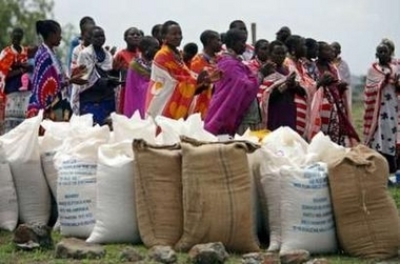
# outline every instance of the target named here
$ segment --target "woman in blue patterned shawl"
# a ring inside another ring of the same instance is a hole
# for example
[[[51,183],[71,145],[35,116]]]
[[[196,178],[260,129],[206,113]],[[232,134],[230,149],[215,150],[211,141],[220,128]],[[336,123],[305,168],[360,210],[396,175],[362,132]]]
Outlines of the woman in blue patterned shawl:
[[[82,84],[86,82],[80,79],[85,69],[82,67],[73,72],[71,78],[67,79],[62,67],[62,65],[55,52],[55,47],[60,46],[61,36],[61,27],[55,20],[45,20],[43,21],[37,21],[36,26],[37,33],[42,36],[43,42],[40,46],[35,57],[35,68],[33,78],[32,96],[31,96],[28,108],[27,117],[31,117],[36,116],[40,109],[45,110],[45,118],[49,118],[53,120],[62,120],[67,121],[70,115],[69,104],[67,101],[67,91],[68,87],[71,83]]]

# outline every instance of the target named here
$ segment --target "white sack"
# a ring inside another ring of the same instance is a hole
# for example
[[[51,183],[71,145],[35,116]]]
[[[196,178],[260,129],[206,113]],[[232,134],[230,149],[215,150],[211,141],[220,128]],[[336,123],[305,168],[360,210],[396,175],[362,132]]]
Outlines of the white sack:
[[[87,241],[90,243],[139,243],[140,237],[136,217],[135,189],[134,182],[135,178],[134,173],[134,162],[132,144],[130,141],[123,142],[111,145],[104,145],[99,148],[97,174],[97,199],[96,222],[94,229]]]
[[[44,113],[40,110],[38,116],[24,120],[20,125],[8,133],[2,136],[0,140],[3,144],[6,158],[10,165],[17,193],[19,206],[19,218],[22,223],[38,223],[47,224],[50,216],[51,201],[50,192],[45,179],[42,169],[40,157],[38,136],[40,124]]]

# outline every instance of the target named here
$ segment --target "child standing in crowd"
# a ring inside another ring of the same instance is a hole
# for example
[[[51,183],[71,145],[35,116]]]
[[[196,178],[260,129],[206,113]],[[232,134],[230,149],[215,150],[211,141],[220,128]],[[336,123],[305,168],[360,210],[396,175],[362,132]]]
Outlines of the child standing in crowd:
[[[219,33],[211,30],[205,30],[200,36],[200,40],[203,45],[203,51],[196,55],[192,60],[191,65],[191,69],[194,73],[199,74],[205,69],[209,74],[214,76],[219,79],[220,73],[217,67],[218,54],[221,50],[222,44]],[[192,104],[191,109],[191,113],[200,113],[203,121],[206,115],[212,95],[214,85],[210,84],[207,88],[197,95],[195,97]]]
[[[28,57],[27,63],[29,68],[33,70],[28,72],[27,72],[22,75],[21,78],[21,84],[22,84],[19,90],[22,91],[26,91],[30,89],[30,86],[33,80],[33,71],[35,63],[35,55],[38,49],[37,45],[32,47],[28,47],[27,51]]]
[[[1,118],[4,120],[4,124],[2,133],[7,133],[21,123],[25,118],[25,112],[29,99],[29,92],[26,91],[29,85],[29,79],[25,78],[27,73],[31,72],[33,69],[28,63],[28,55],[26,47],[22,46],[22,42],[24,35],[24,31],[20,28],[15,28],[11,34],[11,45],[2,50],[0,57],[0,89],[2,94],[4,94],[4,98],[6,103],[3,107],[1,111],[5,116]],[[26,90],[20,89],[26,84]]]
[[[125,81],[127,76],[127,72],[130,64],[132,61],[140,56],[139,45],[142,38],[142,35],[139,29],[135,27],[131,27],[124,32],[124,40],[126,43],[126,48],[116,53],[113,59],[113,67],[114,75],[122,81]],[[125,93],[125,87],[126,86],[122,85],[116,89],[116,111],[119,113],[123,113],[124,109]]]
[[[131,117],[135,112],[135,111],[139,111],[141,117],[145,119],[145,104],[147,89],[149,85],[150,79],[152,62],[154,57],[160,46],[157,39],[147,36],[148,37],[143,37],[139,43],[139,49],[141,56],[133,60],[129,66],[127,76],[127,80],[125,88],[124,109],[124,113],[127,117]]]
[[[106,120],[111,113],[115,111],[115,95],[114,90],[120,83],[118,79],[112,78],[110,77],[109,73],[112,69],[112,55],[103,46],[106,40],[104,30],[100,27],[97,26],[93,27],[90,35],[91,37],[91,45],[82,50],[78,58],[78,66],[86,68],[88,73],[87,78],[87,84],[81,85],[79,88],[79,93],[76,93],[73,100],[74,104],[74,107],[79,107],[79,112],[81,115],[90,113],[93,114],[93,120],[95,124],[104,125]]]

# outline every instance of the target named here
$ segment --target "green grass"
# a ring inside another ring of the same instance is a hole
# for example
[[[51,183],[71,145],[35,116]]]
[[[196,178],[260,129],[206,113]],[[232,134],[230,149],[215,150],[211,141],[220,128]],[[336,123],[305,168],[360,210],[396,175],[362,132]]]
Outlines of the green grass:
[[[17,250],[12,243],[12,233],[4,231],[0,231],[0,264],[30,264],[34,263],[55,264],[75,264],[79,263],[88,264],[114,264],[123,263],[120,259],[120,254],[124,248],[133,246],[138,252],[144,256],[147,254],[147,249],[142,245],[133,245],[123,244],[105,245],[106,255],[102,260],[71,260],[55,259],[54,254],[54,250],[43,250],[25,251]],[[227,263],[229,264],[240,263],[240,256],[231,256]],[[187,263],[187,254],[178,254],[178,263]],[[55,243],[59,242],[62,238],[59,233],[53,232],[52,236]],[[154,263],[147,260],[146,263]]]
[[[352,118],[353,124],[360,137],[362,137],[362,133],[363,117],[364,106],[362,101],[354,101],[352,107]]]
[[[39,250],[28,252],[16,250],[11,241],[13,236],[10,232],[0,231],[0,264],[30,264],[34,263],[57,264],[70,264],[81,263],[86,264],[112,264],[121,263],[119,256],[121,251],[126,247],[131,245],[105,245],[106,255],[104,259],[96,261],[84,260],[80,261],[68,260],[59,260],[54,258],[54,251],[52,250],[43,251]],[[327,256],[312,256],[315,258],[327,258],[331,264],[371,264],[376,262],[372,261],[362,260],[341,255],[331,255]],[[362,124],[362,113],[363,111],[362,102],[355,102],[353,105],[353,121],[356,128],[361,136]],[[400,208],[400,188],[390,188],[389,190],[396,202],[397,208]],[[240,263],[240,256],[231,255],[228,264]],[[187,254],[178,254],[178,263],[187,263]],[[143,246],[134,246],[139,252],[145,256],[148,250]],[[53,239],[55,243],[59,242],[62,238],[58,233],[54,232],[53,235]]]

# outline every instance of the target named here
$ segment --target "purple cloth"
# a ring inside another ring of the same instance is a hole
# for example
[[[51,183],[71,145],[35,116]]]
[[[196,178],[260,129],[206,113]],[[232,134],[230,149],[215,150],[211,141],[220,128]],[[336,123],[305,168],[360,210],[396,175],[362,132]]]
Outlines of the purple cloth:
[[[272,131],[273,131],[282,126],[288,126],[296,132],[296,105],[294,101],[295,94],[292,92],[287,90],[282,93],[275,89],[271,95],[269,99],[268,110],[268,121],[267,128]]]
[[[145,104],[147,91],[149,84],[150,80],[150,76],[148,72],[143,68],[138,68],[142,66],[140,66],[136,60],[128,70],[126,86],[125,87],[125,94],[124,109],[123,114],[129,118],[133,115],[135,111],[139,111],[141,118],[145,118]]]
[[[249,107],[256,97],[258,90],[258,82],[257,78],[246,65],[243,64],[240,60],[229,55],[224,55],[218,62],[218,68],[223,71],[223,76],[221,80],[215,83],[215,88],[205,120],[205,129],[214,134],[215,135],[220,135],[225,134],[234,135],[247,111]]]

